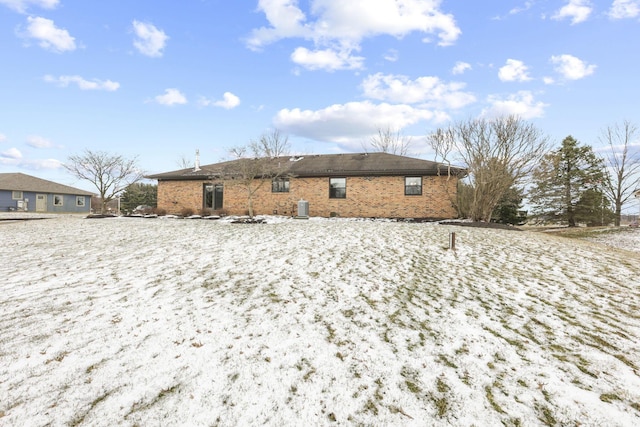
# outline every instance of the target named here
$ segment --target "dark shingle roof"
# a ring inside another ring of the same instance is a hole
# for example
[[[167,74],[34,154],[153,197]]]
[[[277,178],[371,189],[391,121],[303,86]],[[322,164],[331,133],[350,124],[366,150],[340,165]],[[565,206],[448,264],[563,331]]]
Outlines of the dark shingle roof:
[[[66,194],[90,196],[93,194],[87,191],[49,181],[21,173],[0,173],[0,190],[19,191],[51,193]]]
[[[345,153],[347,154],[313,155],[280,157],[272,159],[273,163],[285,164],[286,172],[297,177],[361,176],[406,175],[437,175],[439,168],[441,174],[447,174],[447,166],[436,162],[386,153]],[[147,178],[162,180],[190,180],[201,179],[233,171],[235,165],[243,159],[201,166],[200,170],[196,171],[192,168],[163,173],[147,176]],[[465,174],[465,169],[454,167],[451,172],[455,174]]]

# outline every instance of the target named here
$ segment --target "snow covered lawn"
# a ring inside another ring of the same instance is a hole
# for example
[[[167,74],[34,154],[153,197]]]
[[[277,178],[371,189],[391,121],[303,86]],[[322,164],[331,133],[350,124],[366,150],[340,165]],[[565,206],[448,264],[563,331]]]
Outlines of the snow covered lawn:
[[[502,425],[640,426],[640,255],[593,243],[535,233],[378,221],[268,219],[268,224],[242,225],[222,221],[130,218],[94,219],[59,217],[54,219],[0,223],[2,250],[0,257],[0,425],[58,426],[307,425],[495,426]],[[457,232],[456,251],[447,250],[449,231]]]

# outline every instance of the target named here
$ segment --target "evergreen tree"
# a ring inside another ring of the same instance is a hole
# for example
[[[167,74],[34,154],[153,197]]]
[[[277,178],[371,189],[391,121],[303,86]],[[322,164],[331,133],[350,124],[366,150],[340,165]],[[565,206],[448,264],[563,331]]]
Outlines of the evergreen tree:
[[[609,201],[601,190],[597,189],[587,189],[582,195],[575,208],[575,215],[576,221],[587,224],[587,226],[602,226],[614,222],[615,218],[615,213],[611,210]]]
[[[586,191],[598,189],[602,185],[604,177],[604,168],[603,161],[595,155],[591,147],[580,145],[572,136],[568,136],[563,140],[561,148],[546,155],[533,173],[534,185],[529,196],[531,202],[534,207],[534,213],[551,219],[567,221],[570,227],[576,226],[576,206]]]
[[[526,221],[526,215],[522,214],[521,210],[523,197],[523,190],[515,186],[514,186],[507,190],[498,202],[492,214],[492,220],[499,223],[515,225],[521,224]]]
[[[121,197],[121,210],[125,212],[132,212],[138,205],[145,205],[153,207],[156,207],[157,203],[157,184],[134,183],[126,187]]]

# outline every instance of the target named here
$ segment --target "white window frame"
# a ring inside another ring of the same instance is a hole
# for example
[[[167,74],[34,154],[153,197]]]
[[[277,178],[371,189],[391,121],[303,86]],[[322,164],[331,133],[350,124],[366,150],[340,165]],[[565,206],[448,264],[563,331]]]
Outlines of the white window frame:
[[[23,191],[12,191],[12,200],[22,200],[24,196]]]
[[[64,206],[64,196],[62,195],[54,194],[53,197],[53,206],[59,207]]]
[[[76,196],[76,206],[79,207],[85,207],[86,205],[86,197],[84,196]]]

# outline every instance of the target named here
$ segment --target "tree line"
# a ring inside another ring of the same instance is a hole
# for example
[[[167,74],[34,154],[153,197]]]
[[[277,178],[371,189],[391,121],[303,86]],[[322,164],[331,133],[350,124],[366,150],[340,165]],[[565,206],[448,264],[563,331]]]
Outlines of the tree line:
[[[428,138],[438,160],[446,164],[456,159],[467,168],[468,176],[459,185],[455,202],[460,216],[477,221],[494,221],[512,223],[523,220],[518,211],[526,197],[533,209],[532,216],[541,221],[565,222],[571,227],[583,222],[590,225],[620,224],[623,207],[640,188],[640,144],[637,126],[629,121],[607,127],[598,138],[604,150],[599,154],[589,145],[582,144],[570,135],[566,137],[558,148],[553,148],[548,137],[533,125],[516,116],[509,116],[493,119],[473,119],[436,130]]]
[[[493,119],[480,118],[457,122],[436,130],[426,137],[435,155],[440,175],[450,175],[450,165],[466,168],[467,175],[460,181],[451,201],[462,218],[488,222],[493,221],[515,224],[526,220],[521,208],[526,198],[532,208],[532,216],[542,221],[561,221],[573,227],[582,222],[589,225],[620,224],[622,209],[640,188],[640,145],[638,127],[628,120],[603,129],[598,138],[603,151],[599,153],[568,135],[556,149],[540,129],[517,116],[506,116]],[[140,183],[145,174],[137,167],[136,159],[85,150],[84,154],[71,156],[64,167],[76,177],[90,182],[96,187],[104,207],[108,201],[120,196],[125,210],[141,205],[155,205],[155,185]],[[229,182],[246,188],[248,212],[253,215],[253,197],[258,189],[283,173],[270,159],[287,154],[290,148],[288,137],[275,130],[246,145],[230,149],[230,154],[240,161],[237,170],[225,172],[234,178]],[[371,138],[370,146],[372,150],[407,155],[411,140],[388,127],[378,129],[378,134]],[[183,158],[183,167],[189,167]]]

